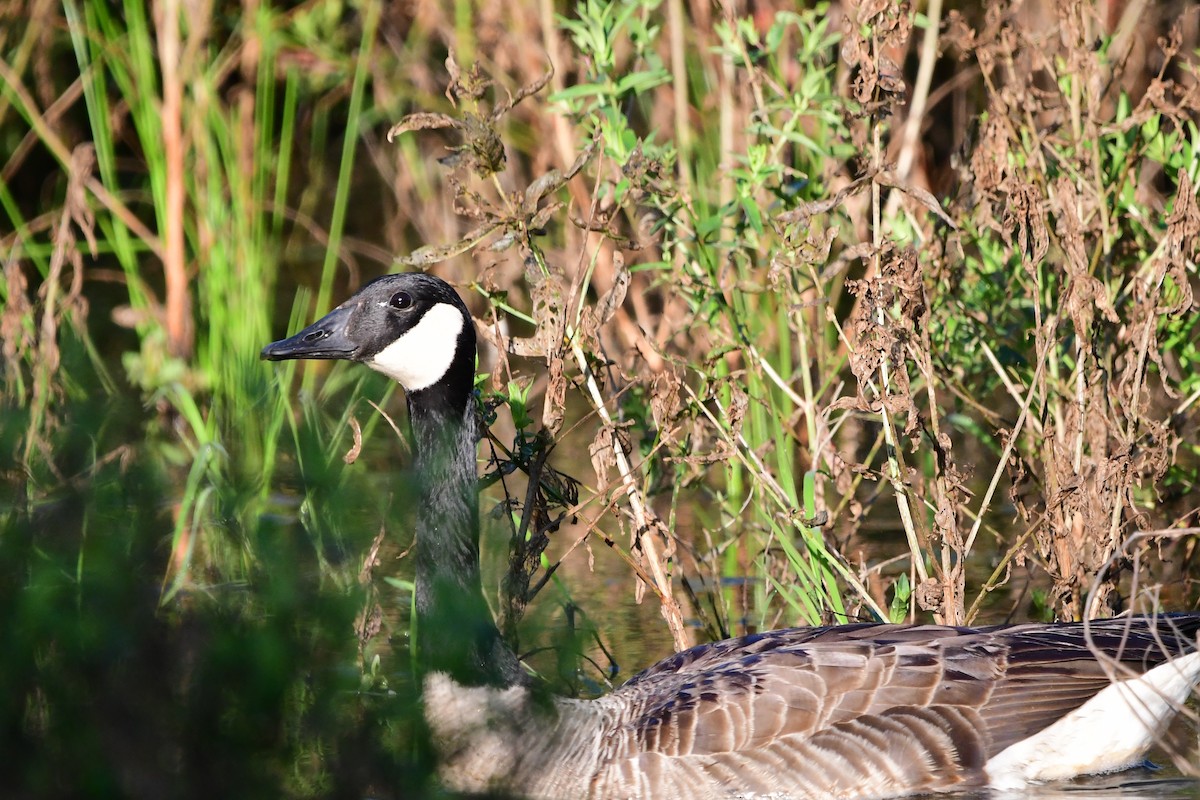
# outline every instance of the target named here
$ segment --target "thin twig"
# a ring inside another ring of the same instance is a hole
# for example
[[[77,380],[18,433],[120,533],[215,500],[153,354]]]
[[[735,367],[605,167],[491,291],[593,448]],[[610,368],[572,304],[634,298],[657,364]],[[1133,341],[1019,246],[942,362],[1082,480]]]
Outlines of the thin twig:
[[[571,347],[593,403],[602,421],[610,431],[612,439],[612,449],[634,517],[636,532],[654,580],[653,586],[659,596],[664,616],[672,633],[676,651],[682,651],[689,646],[681,611],[673,595],[670,580],[663,570],[658,547],[653,535],[656,528],[651,522],[611,416],[608,411],[594,375],[578,341],[578,337],[571,336]]]
[[[1050,348],[1046,346],[1043,350],[1019,416],[1001,454],[969,535],[966,541],[962,557],[966,558],[970,552],[992,498],[1024,423],[1034,395],[1034,388],[1037,384],[1047,360]],[[1047,321],[1051,329],[1057,324],[1054,316]]]
[[[985,597],[993,591],[1002,574],[1006,573],[1012,560],[1020,551],[1028,540],[1047,519],[1043,516],[1027,529],[1007,551],[989,577],[981,587],[979,593],[965,617],[964,624],[968,626],[972,624]]]
[[[766,469],[743,437],[739,434],[735,443],[705,404],[701,402],[689,385],[684,382],[683,387],[693,402],[705,415],[728,445],[734,445],[734,450],[745,467],[751,471],[763,486],[767,487],[778,505],[787,513],[789,520],[794,518],[786,494]],[[829,561],[880,620],[886,620],[888,616],[868,592],[865,587],[844,562],[843,557],[835,550],[825,546],[825,551],[830,557]]]
[[[918,72],[913,88],[913,94],[902,135],[902,145],[897,164],[897,173],[903,181],[907,178],[913,163],[938,53],[938,35],[940,24],[942,0],[929,0],[926,10],[927,25],[923,34]]]

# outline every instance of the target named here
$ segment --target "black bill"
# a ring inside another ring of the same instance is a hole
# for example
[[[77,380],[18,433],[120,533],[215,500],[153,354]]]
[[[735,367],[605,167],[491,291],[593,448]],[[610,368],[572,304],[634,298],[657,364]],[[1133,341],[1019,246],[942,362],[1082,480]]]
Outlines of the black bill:
[[[290,337],[267,345],[261,352],[261,358],[272,361],[295,359],[353,359],[359,349],[359,345],[351,340],[346,332],[355,305],[337,307],[324,317]]]

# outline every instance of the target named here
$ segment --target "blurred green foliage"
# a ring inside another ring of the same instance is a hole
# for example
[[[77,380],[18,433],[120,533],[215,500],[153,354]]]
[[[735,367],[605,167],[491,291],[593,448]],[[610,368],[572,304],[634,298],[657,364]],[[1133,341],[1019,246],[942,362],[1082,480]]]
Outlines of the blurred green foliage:
[[[5,481],[5,507],[0,535],[0,687],[0,756],[5,764],[0,784],[6,797],[409,796],[401,787],[422,786],[429,769],[412,748],[416,695],[411,683],[394,679],[385,688],[370,683],[357,668],[358,642],[350,635],[364,602],[363,588],[329,578],[354,562],[366,544],[343,539],[317,515],[302,524],[294,515],[275,514],[245,519],[236,485],[227,485],[207,511],[231,542],[254,553],[241,573],[210,571],[207,585],[192,584],[160,603],[172,553],[170,533],[179,506],[153,437],[137,441],[148,415],[140,403],[84,390],[56,406],[59,425],[47,442],[61,477],[52,485],[27,483],[37,497],[15,497],[13,480]],[[304,483],[312,497],[352,529],[351,507],[366,502],[366,493],[310,474]],[[64,366],[74,369],[81,390],[88,387],[86,360],[77,344],[64,348]],[[324,461],[323,442],[301,435],[299,450],[314,461]],[[5,407],[6,433],[28,420],[28,409]],[[7,448],[0,467],[10,477],[23,469]]]

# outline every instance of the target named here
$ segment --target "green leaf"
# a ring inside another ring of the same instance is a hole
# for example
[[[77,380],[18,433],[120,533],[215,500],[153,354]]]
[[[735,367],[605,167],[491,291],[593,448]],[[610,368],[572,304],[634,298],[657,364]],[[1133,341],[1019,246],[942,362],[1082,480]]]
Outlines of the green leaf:
[[[911,597],[911,587],[907,573],[902,573],[893,584],[893,597],[888,610],[890,621],[894,623],[904,622],[908,616]]]

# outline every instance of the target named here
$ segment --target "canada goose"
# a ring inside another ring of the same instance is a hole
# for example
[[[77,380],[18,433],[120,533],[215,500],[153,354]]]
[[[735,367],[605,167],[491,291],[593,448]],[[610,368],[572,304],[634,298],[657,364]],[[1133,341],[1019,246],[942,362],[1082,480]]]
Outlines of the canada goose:
[[[470,792],[503,792],[538,798],[694,798],[772,793],[793,798],[879,798],[984,785],[1005,788],[1122,768],[1138,763],[1200,677],[1200,656],[1195,645],[1200,613],[1105,620],[1091,623],[1092,646],[1117,663],[1117,677],[1141,676],[1116,683],[1091,649],[1082,624],[1031,624],[971,629],[921,625],[866,624],[781,630],[698,646],[668,658],[597,700],[545,699],[501,639],[482,594],[479,573],[475,411],[472,396],[476,341],[472,318],[456,292],[439,279],[420,273],[380,277],[313,325],[262,350],[264,359],[342,359],[361,362],[399,381],[406,390],[414,439],[414,470],[421,499],[416,520],[416,603],[425,710],[447,788]]]

